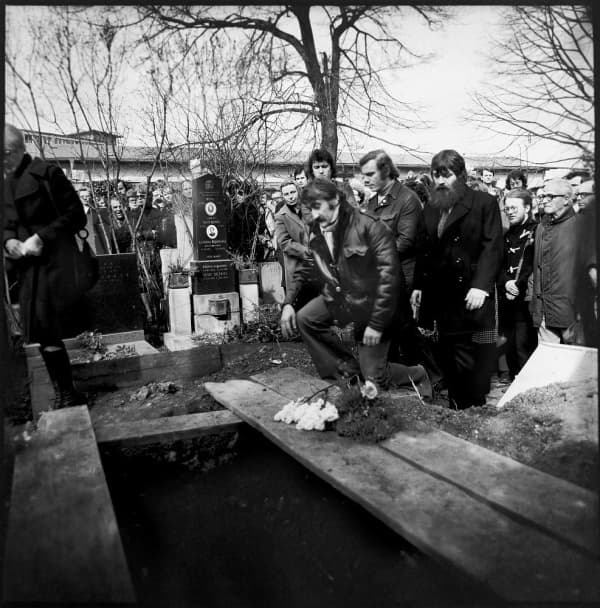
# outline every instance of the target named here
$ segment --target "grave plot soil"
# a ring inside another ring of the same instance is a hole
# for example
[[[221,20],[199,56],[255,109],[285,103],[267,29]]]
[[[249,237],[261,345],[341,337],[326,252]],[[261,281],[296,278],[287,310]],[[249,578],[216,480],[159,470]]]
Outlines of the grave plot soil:
[[[408,391],[394,391],[390,395],[401,411],[403,428],[433,426],[548,473],[593,490],[598,489],[598,390],[596,378],[577,386],[561,384],[525,393],[498,410],[495,405],[509,385],[494,382],[486,406],[459,411],[450,408],[443,397],[436,398],[433,403],[423,404]],[[222,370],[195,380],[178,381],[175,370],[171,382],[178,388],[174,393],[153,385],[94,395],[89,405],[94,423],[154,418],[222,409],[203,389],[204,381],[221,382],[235,378],[248,378],[253,374],[280,366],[294,367],[308,374],[316,375],[316,371],[302,343],[282,343],[278,345],[257,345],[253,351],[230,362]]]

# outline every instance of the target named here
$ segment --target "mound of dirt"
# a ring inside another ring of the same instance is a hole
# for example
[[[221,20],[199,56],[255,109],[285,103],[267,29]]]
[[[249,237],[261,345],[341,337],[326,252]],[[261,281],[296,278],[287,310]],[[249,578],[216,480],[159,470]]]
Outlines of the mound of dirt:
[[[496,404],[509,385],[494,382],[486,405],[465,410],[449,409],[447,400],[440,398],[431,403],[421,403],[410,390],[390,392],[390,397],[398,411],[387,415],[382,428],[373,428],[374,435],[387,434],[390,426],[409,429],[421,425],[438,428],[556,476],[593,490],[598,489],[598,392],[595,378],[575,385],[559,384],[524,392],[499,409]],[[307,374],[316,375],[316,371],[302,343],[282,343],[278,345],[257,345],[253,351],[230,362],[218,372],[193,380],[180,381],[174,376],[171,380],[177,388],[176,392],[150,391],[145,399],[132,399],[132,395],[144,396],[139,387],[96,395],[90,409],[94,423],[160,417],[222,409],[204,390],[203,385],[206,381],[221,382],[235,378],[247,378],[256,373],[281,366],[293,367]]]

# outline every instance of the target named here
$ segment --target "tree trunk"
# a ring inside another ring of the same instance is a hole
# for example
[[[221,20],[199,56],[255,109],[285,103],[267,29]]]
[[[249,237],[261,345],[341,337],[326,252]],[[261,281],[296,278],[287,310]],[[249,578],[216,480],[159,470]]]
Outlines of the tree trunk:
[[[321,129],[321,146],[329,151],[332,155],[335,163],[337,159],[338,140],[337,123],[336,118],[328,113],[326,108],[322,108]]]

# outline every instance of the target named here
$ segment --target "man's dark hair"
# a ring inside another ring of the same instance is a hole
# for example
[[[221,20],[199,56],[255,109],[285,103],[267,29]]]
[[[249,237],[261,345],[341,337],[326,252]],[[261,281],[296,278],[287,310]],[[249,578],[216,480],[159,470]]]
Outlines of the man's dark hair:
[[[466,167],[464,159],[457,151],[450,149],[446,149],[439,152],[432,158],[431,165],[431,174],[433,175],[436,171],[451,170],[457,177],[461,177],[465,180],[467,176],[466,171]]]
[[[481,170],[482,175],[484,171],[487,171],[492,173],[493,175],[494,173],[494,169],[491,167],[483,167]]]
[[[527,177],[524,171],[520,169],[516,169],[509,172],[506,178],[505,187],[506,191],[510,189],[510,180],[520,180],[523,188],[527,188]]]
[[[368,152],[359,161],[359,166],[361,167],[372,160],[376,160],[376,167],[383,177],[389,176],[390,178],[395,179],[399,177],[399,172],[389,155],[383,149],[379,149]]]
[[[305,168],[302,166],[299,167],[296,167],[293,172],[293,178],[296,179],[296,177],[302,173],[305,173],[307,176]]]
[[[334,161],[332,156],[330,152],[323,148],[317,148],[312,151],[308,159],[307,164],[307,174],[310,179],[314,179],[315,177],[312,168],[312,164],[315,162],[326,162],[330,165],[331,169],[331,178],[336,177],[336,169]]]
[[[302,202],[306,207],[313,208],[318,208],[317,200],[334,201],[339,195],[340,199],[344,196],[338,189],[335,182],[327,179],[319,178],[315,178],[308,182],[308,184],[302,189]]]
[[[506,193],[504,198],[505,202],[507,198],[520,198],[523,202],[524,206],[532,207],[532,199],[531,195],[527,189],[521,188],[515,188]]]

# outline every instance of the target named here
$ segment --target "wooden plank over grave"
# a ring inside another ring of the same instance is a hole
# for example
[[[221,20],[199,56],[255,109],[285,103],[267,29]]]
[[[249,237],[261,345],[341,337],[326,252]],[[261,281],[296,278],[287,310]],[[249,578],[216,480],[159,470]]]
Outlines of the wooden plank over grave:
[[[133,446],[189,439],[211,434],[237,431],[243,423],[237,416],[228,410],[214,411],[169,417],[154,419],[98,424],[94,426],[95,437],[98,443],[121,447]]]
[[[205,345],[201,347],[187,350],[170,352],[162,352],[141,357],[133,357],[100,361],[87,364],[72,364],[74,380],[79,390],[87,391],[111,388],[123,388],[155,381],[177,378],[196,378],[220,370],[222,366],[220,350],[218,345]]]
[[[456,485],[494,507],[526,521],[563,541],[587,552],[593,557],[600,557],[600,537],[597,494],[574,484],[540,471],[470,442],[431,427],[425,431],[409,431],[396,433],[392,438],[378,445],[429,473]],[[323,380],[313,377],[293,368],[282,368],[251,376],[255,380],[290,399],[303,395],[307,396],[328,385]]]
[[[4,576],[4,601],[27,604],[42,602],[60,606],[86,604],[135,603],[135,596],[87,407],[79,406],[43,414],[31,442],[16,455],[6,546]]]
[[[528,524],[521,519],[513,518],[451,483],[431,474],[379,446],[362,444],[338,436],[333,433],[300,432],[293,427],[273,420],[274,415],[288,399],[264,386],[245,380],[232,380],[225,383],[206,383],[205,387],[212,396],[266,436],[309,469],[366,509],[425,553],[487,585],[500,596],[511,601],[560,602],[600,601],[600,590],[596,582],[600,577],[600,563],[588,557],[578,550]]]

